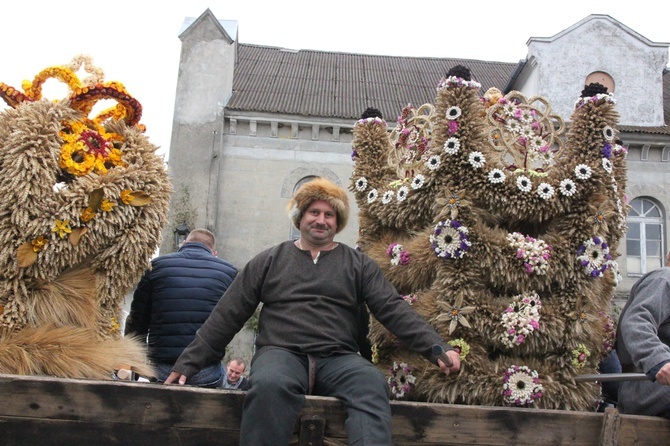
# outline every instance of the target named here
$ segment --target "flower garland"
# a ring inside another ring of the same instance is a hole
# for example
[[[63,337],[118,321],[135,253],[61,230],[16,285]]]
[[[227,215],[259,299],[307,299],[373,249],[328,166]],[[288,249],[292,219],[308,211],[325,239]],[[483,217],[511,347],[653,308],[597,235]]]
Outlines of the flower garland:
[[[411,393],[415,386],[416,378],[412,373],[412,368],[405,363],[398,363],[394,361],[393,365],[391,369],[391,373],[387,381],[389,386],[390,391],[392,398],[401,399],[410,393]]]
[[[577,347],[577,348],[572,350],[572,358],[571,363],[574,368],[580,369],[584,367],[588,359],[591,355],[591,353],[582,342]]]
[[[459,339],[454,339],[449,341],[449,343],[459,355],[461,361],[464,361],[470,352],[470,347],[468,343],[462,338],[457,338]]]
[[[578,247],[578,255],[577,260],[589,275],[594,278],[598,277],[602,277],[605,271],[612,266],[612,258],[609,251],[609,246],[604,240],[597,236],[594,236],[593,238],[586,241]]]
[[[537,293],[528,293],[514,296],[512,304],[509,305],[501,317],[501,323],[505,330],[500,336],[501,342],[506,346],[511,348],[522,344],[526,338],[539,328],[541,302]]]
[[[580,97],[575,103],[575,108],[581,108],[589,103],[593,103],[597,102],[601,100],[612,103],[612,104],[616,104],[616,101],[611,93],[600,93],[593,96],[587,97]]]
[[[550,256],[551,247],[542,240],[538,240],[530,236],[525,236],[519,232],[515,232],[507,235],[506,239],[510,247],[516,248],[516,258],[522,261],[525,272],[529,274],[546,275]]]
[[[384,119],[374,116],[376,117],[370,117],[357,120],[355,124],[353,125],[357,126],[366,125],[364,124],[371,123],[386,126],[387,126],[387,124]]]
[[[511,365],[505,372],[503,376],[503,396],[506,403],[518,406],[528,406],[534,403],[534,401],[542,397],[543,387],[539,382],[539,374],[534,370],[530,369],[526,366]]]
[[[463,258],[466,252],[470,249],[471,243],[468,239],[468,229],[456,220],[451,220],[447,219],[439,222],[435,225],[434,232],[430,237],[431,246],[437,256],[444,259],[459,258]]]
[[[409,252],[403,249],[403,246],[397,243],[393,243],[389,245],[386,251],[391,258],[391,265],[400,265],[404,266],[410,263],[410,256]]]
[[[441,79],[438,85],[437,90],[447,89],[451,87],[458,86],[464,86],[471,89],[477,89],[481,88],[481,84],[475,81],[469,80],[469,81],[457,76],[449,76],[449,77]]]

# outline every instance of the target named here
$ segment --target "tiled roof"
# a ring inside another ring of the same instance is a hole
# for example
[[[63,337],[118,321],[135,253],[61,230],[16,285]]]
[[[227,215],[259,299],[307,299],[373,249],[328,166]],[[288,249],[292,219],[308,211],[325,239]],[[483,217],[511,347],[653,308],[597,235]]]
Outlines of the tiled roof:
[[[227,105],[228,110],[349,119],[355,121],[368,106],[378,108],[389,122],[394,121],[402,108],[409,103],[417,107],[425,103],[434,102],[437,84],[449,69],[457,65],[464,65],[470,69],[474,80],[482,84],[482,92],[493,86],[503,89],[508,84],[519,64],[448,58],[422,58],[370,55],[308,50],[291,51],[274,47],[239,44],[238,61],[235,70],[232,98]],[[670,135],[670,72],[664,69],[663,79],[664,112],[666,127],[618,126],[623,132]]]
[[[307,50],[289,51],[273,47],[239,44],[232,97],[226,107],[230,110],[249,111],[349,119],[356,120],[367,107],[377,107],[388,121],[394,121],[400,110],[409,103],[415,106],[434,101],[438,82],[450,68],[460,64],[470,68],[474,80],[482,84],[482,92],[493,86],[505,86],[518,64],[460,59],[381,56]]]

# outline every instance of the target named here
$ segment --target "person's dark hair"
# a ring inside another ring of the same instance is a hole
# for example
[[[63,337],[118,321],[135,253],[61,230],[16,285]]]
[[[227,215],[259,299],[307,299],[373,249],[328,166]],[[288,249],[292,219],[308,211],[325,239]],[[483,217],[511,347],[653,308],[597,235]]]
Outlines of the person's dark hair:
[[[584,98],[585,97],[592,97],[598,94],[602,94],[607,93],[608,89],[603,84],[597,83],[591,83],[585,86],[581,93],[580,97]]]
[[[467,81],[469,81],[472,79],[470,70],[466,67],[462,65],[457,65],[448,70],[446,76],[447,78],[453,76],[461,78]]]
[[[197,228],[190,231],[184,243],[191,242],[198,242],[203,244],[207,247],[214,253],[215,247],[215,238],[214,234],[210,231],[206,229],[201,228]]]
[[[368,107],[363,113],[361,117],[361,119],[373,118],[377,117],[381,119],[384,119],[380,110],[376,108]]]

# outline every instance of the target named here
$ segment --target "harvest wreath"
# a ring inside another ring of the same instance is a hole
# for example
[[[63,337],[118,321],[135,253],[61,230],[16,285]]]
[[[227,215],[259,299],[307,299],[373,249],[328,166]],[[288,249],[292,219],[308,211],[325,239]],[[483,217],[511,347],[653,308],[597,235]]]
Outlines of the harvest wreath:
[[[31,81],[22,82],[23,91],[0,82],[0,95],[10,107],[0,113],[0,228],[0,373],[43,374],[65,377],[111,378],[111,372],[121,365],[130,365],[145,375],[152,375],[152,369],[146,362],[143,342],[121,337],[119,320],[125,295],[146,268],[159,242],[162,229],[166,222],[171,187],[162,158],[155,153],[157,149],[143,133],[145,129],[140,123],[142,107],[119,82],[104,82],[104,71],[94,66],[89,56],[77,56],[69,64],[46,68]],[[68,94],[63,99],[53,101],[42,98],[42,87],[49,78],[67,85]],[[92,116],[96,103],[111,99],[115,105]]]
[[[569,130],[543,97],[527,98],[517,91],[504,95],[494,88],[481,95],[467,68],[455,67],[438,84],[435,104],[404,108],[392,132],[377,109],[368,109],[354,126],[353,159],[355,163],[350,186],[359,206],[359,248],[374,258],[401,293],[412,297],[410,304],[432,324],[445,339],[457,345],[463,357],[461,372],[448,378],[401,344],[373,319],[370,334],[376,362],[392,383],[397,382],[398,364],[412,371],[413,382],[392,394],[395,398],[480,405],[511,405],[580,410],[591,409],[599,401],[599,385],[575,381],[576,374],[595,373],[599,362],[612,348],[611,298],[619,277],[615,250],[625,230],[625,148],[618,144],[615,130],[618,118],[613,97],[599,84],[588,85],[576,103]],[[392,253],[401,245],[402,260]]]

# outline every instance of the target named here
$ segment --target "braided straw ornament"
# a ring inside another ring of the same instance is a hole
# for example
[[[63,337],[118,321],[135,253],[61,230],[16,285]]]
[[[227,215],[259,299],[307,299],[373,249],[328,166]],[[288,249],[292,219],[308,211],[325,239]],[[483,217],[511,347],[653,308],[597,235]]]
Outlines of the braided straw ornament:
[[[523,406],[553,409],[592,410],[600,397],[599,384],[574,381],[577,374],[596,373],[599,361],[611,350],[614,325],[611,316],[613,291],[619,279],[616,248],[625,231],[626,209],[624,194],[626,184],[625,149],[615,143],[615,127],[619,119],[612,96],[604,94],[582,97],[576,103],[569,132],[560,117],[553,115],[548,101],[512,92],[504,96],[494,89],[480,97],[478,83],[452,75],[440,81],[434,105],[404,109],[397,126],[390,134],[382,118],[359,119],[354,128],[354,167],[350,186],[359,206],[359,248],[375,260],[410,305],[462,353],[461,372],[447,376],[423,358],[411,352],[374,319],[371,324],[370,337],[377,366],[389,377],[389,384],[398,388],[398,364],[402,364],[402,399],[476,405]],[[405,262],[393,261],[388,247],[402,245]],[[419,146],[422,137],[428,140],[427,146]]]
[[[138,123],[142,108],[119,82],[103,83],[103,73],[85,56],[77,56],[71,64],[43,70],[33,82],[24,82],[24,93],[0,83],[0,95],[13,107],[0,113],[0,233],[0,373],[43,374],[64,377],[107,378],[122,365],[131,366],[142,375],[151,376],[154,368],[147,363],[144,341],[122,337],[120,326],[122,306],[126,293],[136,284],[159,244],[162,228],[166,224],[171,188],[164,163]],[[47,78],[55,78],[67,84],[70,95],[63,100],[53,101],[42,98],[41,86]],[[118,104],[92,118],[88,115],[96,101],[113,98]],[[81,66],[91,75],[80,81],[77,74]]]

